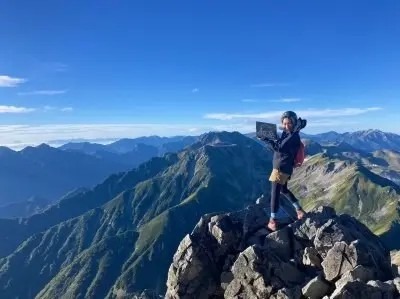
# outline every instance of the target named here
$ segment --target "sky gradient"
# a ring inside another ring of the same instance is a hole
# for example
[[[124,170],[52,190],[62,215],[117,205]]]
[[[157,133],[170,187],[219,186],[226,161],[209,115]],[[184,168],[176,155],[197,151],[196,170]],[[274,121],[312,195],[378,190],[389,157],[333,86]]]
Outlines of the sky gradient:
[[[34,1],[4,0],[0,4],[0,144],[16,148],[31,144],[72,139],[108,139],[149,135],[195,135],[212,130],[235,130],[245,133],[254,131],[256,120],[278,122],[281,111],[292,110],[308,120],[306,134],[335,130],[339,132],[371,129],[400,133],[399,105],[400,87],[400,0],[364,1],[242,1],[74,1]]]

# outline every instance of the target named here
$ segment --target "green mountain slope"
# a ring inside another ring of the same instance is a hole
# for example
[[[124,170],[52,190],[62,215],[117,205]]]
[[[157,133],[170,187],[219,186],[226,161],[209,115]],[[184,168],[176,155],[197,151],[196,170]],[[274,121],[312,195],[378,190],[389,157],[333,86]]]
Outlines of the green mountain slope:
[[[103,298],[114,299],[125,295],[129,298],[143,289],[151,289],[161,294],[165,291],[168,268],[179,243],[204,214],[242,209],[257,198],[262,193],[269,192],[268,175],[271,169],[271,155],[258,143],[238,133],[207,133],[196,143],[179,153],[153,159],[131,172],[114,175],[93,189],[73,194],[43,213],[18,221],[0,221],[0,249],[10,254],[0,260],[0,298],[64,298]],[[370,171],[362,160],[371,157],[344,144],[310,157],[301,168],[297,169],[290,183],[290,188],[301,198],[306,209],[323,204],[333,206],[340,213],[348,213],[355,216],[378,234],[386,235],[394,241],[396,234],[394,229],[398,220],[399,188],[395,183]]]
[[[114,290],[122,289],[127,292],[135,291],[145,288],[151,288],[161,292],[165,290],[166,272],[174,252],[183,235],[187,233],[204,213],[232,210],[242,208],[264,191],[266,174],[270,171],[270,156],[260,145],[238,133],[221,133],[207,136],[199,143],[178,154],[176,161],[167,167],[163,168],[154,176],[136,183],[102,206],[91,210],[80,216],[60,223],[27,239],[15,252],[0,261],[0,285],[4,287],[0,292],[0,296],[12,296],[9,298],[49,298],[60,297],[67,288],[69,294],[88,296],[85,289],[89,285],[103,285],[101,277],[89,271],[98,271],[99,265],[93,262],[105,256],[105,251],[99,250],[98,244],[116,236],[121,236],[130,231],[136,231],[138,236],[126,257],[121,261],[121,256],[113,255],[106,257],[110,264],[122,265],[119,274],[110,274],[106,281],[115,281],[115,287],[108,289],[109,297],[114,296]],[[77,283],[74,276],[84,274],[85,282]],[[81,269],[80,265],[88,264],[93,264],[93,269]],[[129,244],[122,236],[120,243]],[[79,199],[73,197],[68,200],[72,202]],[[34,272],[36,277],[27,280]],[[97,257],[89,258],[88,253]],[[108,190],[103,182],[102,188]]]
[[[103,182],[91,190],[74,193],[64,198],[56,204],[47,209],[43,212],[24,219],[0,219],[0,257],[3,257],[13,252],[21,242],[30,236],[45,230],[57,224],[80,215],[109,201],[123,191],[132,187],[139,182],[151,178],[171,165],[178,160],[177,154],[170,154],[160,158],[155,158],[141,165],[137,168],[129,172],[112,175]]]
[[[347,213],[356,217],[367,226],[375,233],[379,235],[389,230],[394,222],[398,221],[399,217],[398,209],[400,196],[400,188],[393,182],[377,175],[359,163],[343,157],[331,156],[328,154],[318,154],[310,158],[303,167],[299,168],[294,175],[291,184],[293,190],[301,199],[302,203],[306,209],[310,209],[322,204],[333,206],[339,213]]]

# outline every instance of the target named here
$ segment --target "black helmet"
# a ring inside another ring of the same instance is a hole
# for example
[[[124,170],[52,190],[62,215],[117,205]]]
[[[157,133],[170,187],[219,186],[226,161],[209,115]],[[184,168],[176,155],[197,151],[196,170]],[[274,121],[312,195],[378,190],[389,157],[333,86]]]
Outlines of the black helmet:
[[[297,119],[297,117],[296,113],[292,111],[287,111],[283,113],[281,117],[281,123],[284,119],[285,118],[289,118],[294,126],[295,125],[296,125],[298,117]]]

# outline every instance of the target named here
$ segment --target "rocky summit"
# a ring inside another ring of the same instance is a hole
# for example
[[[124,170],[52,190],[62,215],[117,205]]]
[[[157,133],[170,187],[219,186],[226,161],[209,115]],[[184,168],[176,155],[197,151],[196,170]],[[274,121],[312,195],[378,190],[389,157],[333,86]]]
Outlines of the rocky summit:
[[[258,205],[252,205],[241,211],[222,214],[214,214],[204,215],[190,234],[186,235],[179,245],[169,269],[166,298],[170,299],[243,298],[255,299],[268,298],[328,298],[332,299],[347,298],[400,298],[400,275],[391,264],[390,253],[376,236],[365,226],[354,218],[346,214],[338,215],[331,207],[321,206],[310,211],[304,219],[294,222],[272,233],[265,229],[265,211]]]

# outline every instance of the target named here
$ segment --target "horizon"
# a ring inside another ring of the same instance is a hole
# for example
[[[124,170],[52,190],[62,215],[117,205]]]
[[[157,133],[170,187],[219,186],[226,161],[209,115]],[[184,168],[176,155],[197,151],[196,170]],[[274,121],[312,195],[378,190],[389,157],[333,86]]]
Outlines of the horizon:
[[[121,140],[132,140],[142,138],[165,138],[188,137],[199,137],[206,134],[227,132],[229,133],[238,132],[245,136],[251,134],[256,134],[256,132],[247,132],[243,133],[238,131],[227,131],[224,130],[220,131],[209,131],[196,135],[173,135],[169,136],[151,135],[146,135],[135,137],[127,137],[108,139],[101,138],[97,139],[81,139],[59,140],[50,140],[49,142],[45,142],[34,144],[20,144],[16,146],[0,145],[0,148],[5,147],[10,149],[14,151],[20,151],[30,147],[38,147],[43,145],[47,145],[54,148],[58,148],[70,143],[76,143],[74,144],[84,143],[104,145],[108,145]],[[300,132],[308,136],[314,136],[322,134],[333,133],[342,134],[375,131],[381,132],[385,134],[394,134],[400,137],[400,134],[380,130],[371,128],[371,129],[362,130],[354,131],[349,131],[341,133],[336,131],[328,131],[320,133],[311,134]]]
[[[398,119],[400,88],[400,42],[400,1],[384,0],[376,3],[359,0],[351,1],[338,0],[333,3],[317,3],[307,0],[297,3],[286,1],[257,1],[250,3],[223,0],[216,3],[208,0],[197,3],[183,3],[178,1],[134,3],[129,1],[85,3],[75,0],[59,3],[49,0],[43,0],[42,7],[33,2],[4,1],[0,5],[0,32],[7,42],[0,45],[0,133],[0,145],[17,148],[60,140],[111,140],[156,135],[166,137],[179,136],[197,136],[210,131],[236,131],[246,134],[255,130],[255,121],[278,122],[282,111],[291,110],[309,121],[303,133],[316,134],[331,131],[342,133],[371,129],[400,134],[400,124]]]

